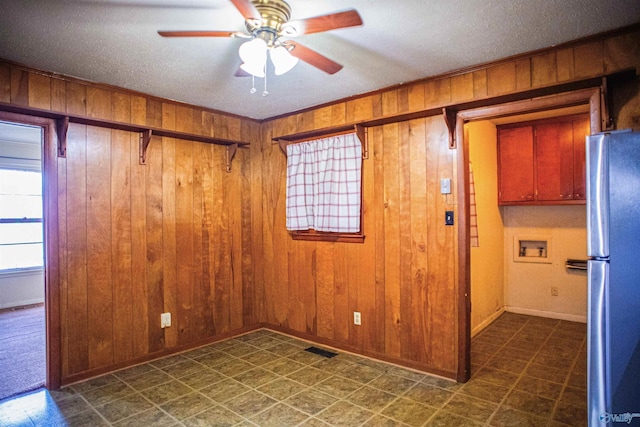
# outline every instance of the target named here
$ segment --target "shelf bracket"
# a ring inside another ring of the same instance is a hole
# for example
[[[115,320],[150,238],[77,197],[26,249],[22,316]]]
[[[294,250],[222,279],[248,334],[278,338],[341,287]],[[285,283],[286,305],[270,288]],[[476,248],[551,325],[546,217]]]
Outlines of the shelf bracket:
[[[444,119],[448,129],[449,141],[449,149],[455,149],[457,144],[456,137],[456,129],[457,115],[457,111],[446,107],[442,109]]]
[[[146,165],[146,156],[147,150],[151,140],[153,133],[151,129],[147,129],[140,132],[139,149],[139,165]]]
[[[58,157],[62,158],[66,158],[67,144],[67,135],[69,124],[69,118],[70,117],[67,116],[56,119],[56,129],[58,141]]]
[[[231,171],[231,165],[232,161],[236,154],[238,148],[238,144],[237,143],[235,144],[227,145],[226,150],[226,169],[229,174]]]
[[[362,158],[365,160],[369,158],[369,150],[367,134],[367,128],[362,125],[356,124],[354,126],[356,134],[362,145]]]

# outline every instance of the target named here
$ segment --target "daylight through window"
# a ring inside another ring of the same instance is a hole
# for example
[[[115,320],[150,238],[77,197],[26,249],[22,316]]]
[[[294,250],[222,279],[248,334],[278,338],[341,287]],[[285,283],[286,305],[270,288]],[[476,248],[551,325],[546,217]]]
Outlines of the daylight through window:
[[[0,169],[0,271],[43,267],[43,235],[42,212],[42,178],[40,172],[20,170]]]

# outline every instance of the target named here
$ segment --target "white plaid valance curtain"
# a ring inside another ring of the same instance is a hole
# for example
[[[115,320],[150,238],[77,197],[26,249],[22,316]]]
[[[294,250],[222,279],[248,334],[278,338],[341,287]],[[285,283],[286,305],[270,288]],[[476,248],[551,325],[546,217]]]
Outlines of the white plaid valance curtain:
[[[286,228],[291,231],[307,230],[313,229],[317,231],[349,233],[360,232],[361,187],[362,145],[355,134],[346,134],[300,143],[287,145]]]

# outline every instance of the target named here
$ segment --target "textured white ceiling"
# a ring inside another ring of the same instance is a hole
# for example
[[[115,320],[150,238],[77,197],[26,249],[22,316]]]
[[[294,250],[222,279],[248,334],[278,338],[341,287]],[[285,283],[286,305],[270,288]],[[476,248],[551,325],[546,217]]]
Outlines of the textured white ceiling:
[[[363,18],[364,26],[302,36],[295,40],[345,65],[336,75],[328,75],[303,62],[283,76],[268,75],[269,97],[249,93],[251,77],[233,77],[239,65],[237,50],[243,40],[223,38],[161,38],[156,30],[244,30],[243,18],[229,0],[0,0],[0,58],[51,71],[257,119],[264,119],[351,96],[550,46],[632,24],[640,21],[640,0],[396,0],[289,0],[294,20],[355,8]],[[263,80],[255,80],[260,89]]]

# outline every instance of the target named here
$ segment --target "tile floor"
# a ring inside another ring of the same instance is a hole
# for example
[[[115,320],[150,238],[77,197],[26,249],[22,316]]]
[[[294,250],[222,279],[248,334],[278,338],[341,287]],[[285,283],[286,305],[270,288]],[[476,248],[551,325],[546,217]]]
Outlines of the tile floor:
[[[77,426],[356,426],[543,426],[586,425],[586,328],[584,324],[506,313],[472,340],[472,380],[463,384],[343,353],[333,358],[327,358],[305,351],[309,343],[267,330],[261,330],[239,337],[116,372],[51,392],[43,390],[0,402],[0,426],[62,425]]]

